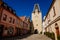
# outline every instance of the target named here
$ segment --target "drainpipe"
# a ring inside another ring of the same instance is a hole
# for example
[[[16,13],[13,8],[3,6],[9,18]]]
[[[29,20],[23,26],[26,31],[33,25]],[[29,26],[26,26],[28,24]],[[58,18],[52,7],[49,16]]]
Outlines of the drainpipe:
[[[0,21],[1,23],[2,12],[3,9],[1,5],[1,4],[4,2],[0,1]]]

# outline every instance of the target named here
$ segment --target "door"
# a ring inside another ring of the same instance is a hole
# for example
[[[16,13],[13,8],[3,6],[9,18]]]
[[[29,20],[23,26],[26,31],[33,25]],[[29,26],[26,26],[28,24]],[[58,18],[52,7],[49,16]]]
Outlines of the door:
[[[56,27],[56,34],[59,35],[59,27]]]
[[[0,25],[0,36],[2,36],[3,32],[4,25]]]

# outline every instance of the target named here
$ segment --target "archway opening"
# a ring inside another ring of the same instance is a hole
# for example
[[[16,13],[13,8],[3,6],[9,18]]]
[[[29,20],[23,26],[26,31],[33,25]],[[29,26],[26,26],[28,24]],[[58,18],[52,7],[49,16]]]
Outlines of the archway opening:
[[[36,34],[38,34],[38,30],[36,28],[34,32]]]

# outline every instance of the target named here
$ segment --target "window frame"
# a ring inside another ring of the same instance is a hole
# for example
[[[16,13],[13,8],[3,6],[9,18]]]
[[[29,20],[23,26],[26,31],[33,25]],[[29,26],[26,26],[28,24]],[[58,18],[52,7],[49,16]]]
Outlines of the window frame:
[[[12,23],[12,17],[9,17],[9,23]]]
[[[54,14],[53,17],[57,16],[56,15],[55,6],[53,6],[53,10]]]
[[[7,15],[5,14],[3,14],[3,20],[6,21],[7,19]]]

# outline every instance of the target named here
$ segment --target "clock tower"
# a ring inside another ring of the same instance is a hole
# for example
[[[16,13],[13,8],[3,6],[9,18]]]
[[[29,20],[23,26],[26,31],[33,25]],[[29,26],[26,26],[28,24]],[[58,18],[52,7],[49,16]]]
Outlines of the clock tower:
[[[32,14],[32,20],[34,28],[34,32],[38,31],[37,32],[39,33],[42,32],[42,16],[39,6],[39,4],[35,4],[34,7]]]

